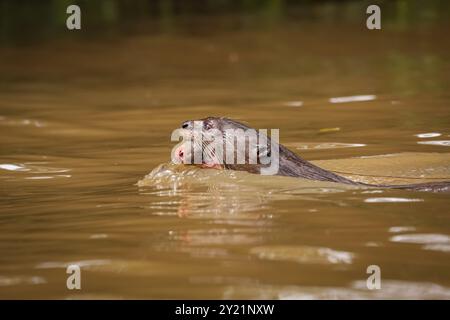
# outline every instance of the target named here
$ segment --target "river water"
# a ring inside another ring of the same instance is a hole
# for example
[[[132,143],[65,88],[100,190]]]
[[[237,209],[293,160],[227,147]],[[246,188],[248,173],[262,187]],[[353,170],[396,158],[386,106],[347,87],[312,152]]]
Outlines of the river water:
[[[412,183],[450,179],[450,74],[448,28],[436,26],[368,32],[364,26],[310,22],[299,24],[285,22],[267,30],[225,28],[215,32],[198,22],[192,32],[120,34],[90,39],[63,38],[37,43],[0,48],[0,195],[0,298],[152,298],[266,298],[271,299],[338,298],[450,298],[450,207],[449,194],[373,189],[356,189],[337,184],[312,182],[293,178],[259,176],[241,172],[226,172],[170,165],[171,133],[184,120],[212,116],[224,116],[243,121],[256,128],[280,128],[280,141],[306,159],[357,180],[373,183]],[[67,290],[67,265],[78,264],[81,268],[81,290]],[[368,290],[366,283],[369,265],[379,265],[381,272],[381,290]]]

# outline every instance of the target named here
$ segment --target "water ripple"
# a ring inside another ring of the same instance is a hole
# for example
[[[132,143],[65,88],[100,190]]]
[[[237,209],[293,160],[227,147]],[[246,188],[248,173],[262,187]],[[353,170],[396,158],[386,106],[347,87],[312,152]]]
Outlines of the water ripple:
[[[289,144],[289,146],[291,146],[299,150],[311,150],[330,149],[349,148],[358,147],[362,147],[366,146],[366,144],[358,143],[349,143],[329,142],[325,142],[321,143],[303,143]]]
[[[446,235],[440,234],[405,234],[401,235],[397,235],[390,238],[390,241],[395,242],[407,243],[424,244],[445,244],[450,243],[450,237]]]
[[[411,226],[392,226],[394,227],[390,227],[388,231],[391,233],[398,233],[411,231],[415,231],[416,229],[415,227]]]
[[[332,103],[339,103],[356,102],[371,101],[376,99],[376,95],[354,95],[356,96],[337,97],[333,97],[329,99],[329,102]]]
[[[429,145],[446,146],[450,146],[450,140],[435,140],[433,141],[418,141],[417,144]]]
[[[268,246],[264,247],[256,247],[251,249],[250,253],[251,253],[257,256],[261,259],[281,261],[291,261],[300,263],[321,264],[350,264],[353,262],[354,254],[350,252],[338,251],[324,247],[300,246]]]
[[[441,136],[441,133],[437,133],[433,132],[431,133],[425,133],[417,134],[414,136],[421,138],[431,138]]]
[[[378,197],[376,198],[368,198],[364,200],[364,202],[369,203],[395,203],[414,202],[420,202],[424,201],[423,199],[413,198],[407,198],[387,197]]]
[[[287,101],[289,102],[285,102],[284,105],[290,107],[299,107],[303,106],[303,101]]]
[[[5,286],[13,286],[21,284],[36,285],[43,284],[47,283],[46,279],[43,278],[38,276],[24,277],[10,277],[0,276],[0,287]]]

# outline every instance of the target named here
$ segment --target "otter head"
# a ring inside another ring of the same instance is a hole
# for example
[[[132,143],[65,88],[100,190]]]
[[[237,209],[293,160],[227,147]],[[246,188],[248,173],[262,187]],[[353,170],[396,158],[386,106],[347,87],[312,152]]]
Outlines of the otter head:
[[[207,117],[202,119],[196,120],[189,120],[185,121],[181,124],[181,128],[192,132],[194,130],[201,130],[204,137],[206,138],[209,136],[214,135],[218,132],[224,133],[228,130],[233,130],[238,129],[247,130],[251,128],[241,123],[231,119],[223,117]]]
[[[198,120],[192,120],[184,121],[181,125],[180,131],[184,141],[177,146],[172,153],[172,160],[176,163],[192,164],[204,167],[222,169],[240,170],[255,173],[263,173],[264,169],[271,166],[273,162],[271,157],[273,149],[278,147],[278,143],[272,141],[265,134],[234,120],[222,117],[209,117]],[[278,148],[276,153],[278,157]]]

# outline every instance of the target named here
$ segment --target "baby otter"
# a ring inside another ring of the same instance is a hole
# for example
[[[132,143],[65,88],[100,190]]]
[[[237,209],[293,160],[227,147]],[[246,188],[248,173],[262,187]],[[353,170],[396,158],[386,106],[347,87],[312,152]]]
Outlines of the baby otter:
[[[200,120],[191,120],[183,122],[179,133],[183,138],[183,142],[174,149],[171,157],[174,162],[197,165],[201,167],[245,171],[252,173],[271,174],[282,176],[296,177],[313,180],[336,182],[358,186],[421,191],[444,192],[450,192],[450,182],[442,182],[399,185],[379,185],[356,182],[319,167],[303,159],[274,139],[274,134],[270,138],[264,133],[253,134],[257,131],[235,120],[222,117],[208,117]],[[276,162],[275,172],[273,167]]]

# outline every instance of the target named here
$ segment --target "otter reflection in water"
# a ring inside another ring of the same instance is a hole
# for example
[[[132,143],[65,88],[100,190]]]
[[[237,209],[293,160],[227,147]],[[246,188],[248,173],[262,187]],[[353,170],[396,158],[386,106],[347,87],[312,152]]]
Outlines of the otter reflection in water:
[[[419,191],[450,192],[450,182],[446,181],[440,182],[397,185],[387,185],[368,184],[351,180],[319,167],[303,159],[282,145],[278,143],[278,137],[273,139],[260,132],[256,137],[247,133],[257,131],[242,123],[223,117],[210,117],[198,120],[191,120],[183,122],[181,127],[172,138],[182,137],[183,141],[172,150],[172,161],[176,163],[192,164],[202,167],[243,171],[260,174],[272,174],[282,176],[297,177],[312,180],[333,182],[356,186],[412,190]]]

